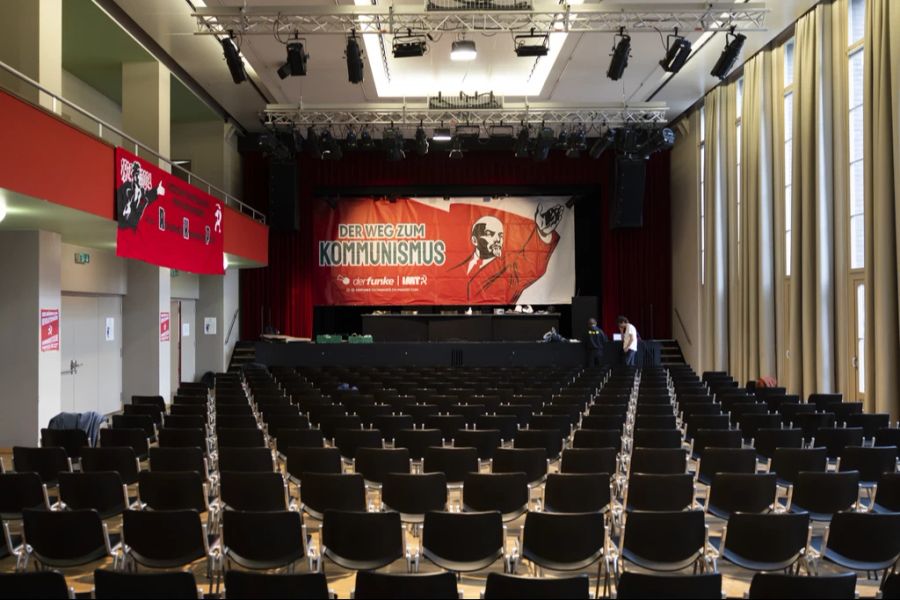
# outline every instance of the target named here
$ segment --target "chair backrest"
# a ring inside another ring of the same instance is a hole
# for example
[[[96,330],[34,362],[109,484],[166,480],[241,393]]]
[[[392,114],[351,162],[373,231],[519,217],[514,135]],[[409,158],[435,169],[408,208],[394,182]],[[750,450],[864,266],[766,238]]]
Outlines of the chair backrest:
[[[310,429],[310,424],[308,418],[304,416],[294,415],[275,415],[270,418],[266,425],[266,430],[269,436],[277,439],[283,430]]]
[[[437,600],[458,599],[459,595],[456,576],[450,572],[419,574],[396,574],[367,571],[358,571],[356,575],[353,597],[360,600],[367,599],[397,598],[406,599],[420,598]]]
[[[164,419],[163,426],[165,428],[198,429],[206,430],[207,424],[207,418],[203,415],[174,414],[170,415],[166,415]]]
[[[572,446],[574,448],[612,448],[617,451],[621,451],[622,439],[622,431],[618,429],[589,429],[583,428],[575,431]]]
[[[693,454],[702,459],[707,448],[742,448],[742,431],[735,429],[699,429],[693,439]]]
[[[110,551],[100,516],[95,510],[87,509],[64,511],[53,511],[26,509],[23,513],[24,538],[28,545],[32,547],[35,557],[45,566],[61,568],[82,565],[108,556]],[[59,535],[64,531],[67,535]]]
[[[846,426],[863,428],[865,438],[874,438],[880,428],[886,428],[890,426],[890,419],[891,415],[888,413],[859,413],[846,416]]]
[[[685,575],[655,575],[633,572],[625,572],[620,576],[617,588],[617,598],[624,600],[641,600],[646,598],[663,597],[675,599],[690,599],[719,600],[723,597],[721,574]]]
[[[687,469],[687,452],[680,448],[647,448],[637,447],[633,450],[629,467],[631,473],[666,474],[678,474],[685,473]]]
[[[217,426],[216,434],[219,448],[245,448],[266,447],[265,433],[261,430],[256,428],[222,428]]]
[[[404,429],[398,431],[395,436],[394,447],[403,447],[408,449],[413,460],[423,460],[428,448],[433,447],[440,447],[443,443],[443,437],[440,429]]]
[[[235,510],[246,511],[280,511],[288,509],[287,488],[282,475],[276,472],[241,472],[221,471],[220,476],[220,496],[222,501],[226,506]]]
[[[133,448],[128,446],[117,447],[84,448],[82,452],[81,469],[84,472],[117,471],[124,484],[129,485],[136,483],[138,478],[139,468],[138,457]]]
[[[805,575],[788,575],[780,573],[757,573],[752,578],[748,594],[748,598],[752,600],[780,600],[788,598],[827,598],[852,600],[855,596],[857,577],[855,572],[836,574],[822,574],[812,577]]]
[[[208,465],[203,451],[196,447],[152,447],[150,451],[149,463],[151,471],[162,472],[194,471],[200,475],[204,482],[208,476]]]
[[[454,439],[454,446],[459,447],[471,447],[476,448],[479,459],[483,460],[487,460],[492,458],[497,448],[501,446],[501,432],[497,429],[484,429],[480,430],[468,429],[457,430]]]
[[[648,512],[634,511],[626,515],[624,534],[620,543],[624,552],[628,552],[629,558],[641,566],[657,570],[674,570],[678,565],[689,566],[698,558],[704,549],[705,539],[704,513],[699,510],[672,512]]]
[[[199,472],[191,471],[142,471],[139,475],[139,492],[141,501],[153,510],[172,510],[193,509],[199,512],[207,511],[207,501],[204,491],[203,478]]]
[[[13,465],[16,472],[36,472],[41,478],[42,482],[48,485],[56,485],[59,473],[72,471],[71,461],[62,447],[51,447],[39,448],[15,446],[13,450]]]
[[[247,472],[254,471],[261,472],[274,471],[275,461],[271,450],[266,447],[220,447],[218,457],[218,467],[220,471],[242,471]]]
[[[314,447],[310,448],[304,447],[290,447],[285,452],[287,473],[296,480],[302,480],[304,473],[325,473],[340,474],[342,470],[342,464],[340,452],[337,448]]]
[[[780,482],[793,483],[801,471],[808,471],[825,472],[828,460],[826,448],[776,448],[770,466],[770,472],[776,473]]]
[[[611,475],[617,472],[618,468],[617,452],[615,448],[569,448],[562,451],[559,472],[564,473],[606,473]]]
[[[158,405],[150,404],[125,404],[123,407],[123,413],[127,416],[147,416],[151,418],[154,424],[159,425],[161,424],[164,411],[164,407],[160,408]]]
[[[704,457],[699,461],[698,480],[707,485],[711,484],[713,476],[717,473],[754,473],[756,469],[756,452],[750,448],[709,448],[704,453]]]
[[[152,439],[155,437],[157,424],[151,416],[143,414],[123,414],[121,415],[112,415],[112,427],[116,429],[120,429],[136,428],[143,429],[148,437]]]
[[[492,463],[492,473],[502,473],[525,472],[530,485],[543,481],[546,477],[548,469],[546,449],[541,448],[500,448],[495,453]]]
[[[874,499],[874,505],[873,510],[880,512],[900,512],[900,473],[884,473],[879,480]]]
[[[842,511],[849,510],[858,502],[859,490],[859,473],[855,471],[843,472],[800,472],[794,485],[792,500],[792,509],[799,510],[805,510],[813,514],[813,518],[819,520],[825,516]]]
[[[444,511],[447,503],[447,485],[446,476],[442,473],[409,474],[389,473],[384,478],[382,489],[382,502],[392,510],[398,511],[402,515],[404,520],[419,522],[424,519],[424,514],[430,511]]]
[[[117,471],[98,471],[94,472],[59,473],[59,497],[70,509],[95,509],[103,519],[121,514],[126,508],[128,500],[122,479]]]
[[[842,454],[845,447],[850,446],[862,446],[864,433],[861,427],[856,428],[836,427],[821,427],[814,433],[816,446],[824,446],[827,450],[829,458],[833,459],[838,458]]]
[[[484,599],[489,600],[516,598],[565,598],[587,600],[590,596],[590,584],[588,575],[584,574],[568,577],[543,578],[509,575],[491,572],[487,576]]]
[[[491,565],[502,555],[504,542],[502,516],[498,511],[461,513],[445,512],[430,512],[425,515],[422,542],[424,556],[439,567],[451,571],[461,572],[481,570]]]
[[[563,447],[563,437],[559,430],[554,428],[544,428],[542,429],[531,428],[518,431],[514,439],[514,448],[542,448],[546,450],[548,459],[553,460],[558,459]]]
[[[69,588],[63,574],[57,571],[49,571],[0,573],[0,598],[8,599],[29,598],[58,599],[69,599]]]
[[[324,447],[324,437],[320,429],[311,429],[279,429],[276,441],[276,447],[279,453],[286,454],[289,448],[294,447],[319,448]]]
[[[721,518],[725,518],[733,512],[760,513],[770,510],[776,500],[777,477],[774,473],[720,473],[713,474],[706,505],[710,513]]]
[[[321,518],[326,510],[357,511],[366,511],[366,503],[364,477],[360,474],[337,474],[304,472],[301,479],[301,497],[304,510],[315,518]]]
[[[725,559],[734,556],[739,565],[756,564],[759,571],[775,571],[788,568],[801,558],[808,542],[810,521],[808,513],[763,513],[755,514],[735,512],[729,516],[724,542]]]
[[[388,473],[410,473],[410,455],[407,448],[369,448],[361,447],[356,450],[354,464],[355,472],[362,474],[366,482],[381,484]]]
[[[399,513],[333,510],[325,511],[322,526],[322,538],[323,554],[344,568],[358,570],[373,570],[390,564],[404,555],[404,534]]]
[[[798,449],[803,447],[803,433],[801,429],[797,428],[761,428],[756,431],[754,438],[754,446],[758,454],[767,458],[772,458],[778,448],[793,448]]]
[[[605,516],[600,512],[578,513],[569,513],[529,512],[526,517],[523,531],[522,556],[531,562],[542,567],[558,570],[576,570],[588,567],[598,561],[602,557],[606,543]]]
[[[528,481],[525,473],[486,473],[470,472],[465,475],[463,489],[463,509],[470,512],[498,511],[503,515],[505,521],[511,520],[520,516],[526,511],[529,499]]]
[[[81,452],[81,448],[91,446],[86,432],[81,429],[55,429],[43,428],[41,431],[41,447],[61,447],[65,450],[68,457],[73,459],[80,458]]]
[[[205,428],[178,428],[165,426],[158,432],[158,446],[161,448],[175,448],[194,447],[199,448],[205,451],[207,447],[207,436]]]
[[[330,598],[328,590],[326,577],[324,573],[302,573],[284,574],[260,573],[248,571],[228,570],[225,574],[224,582],[229,599],[247,599],[263,597],[272,598],[297,598],[325,600]]]
[[[547,477],[544,492],[544,510],[548,512],[572,513],[579,512],[600,512],[609,508],[611,498],[610,483],[610,473],[550,473]]]
[[[467,473],[478,472],[478,457],[476,448],[430,447],[425,452],[423,467],[423,471],[427,473],[436,472],[444,472],[449,484],[462,483]]]
[[[354,458],[358,448],[382,448],[383,444],[381,431],[372,429],[337,429],[334,438],[334,443],[343,457],[349,460]]]
[[[45,493],[40,476],[34,472],[16,472],[12,473],[0,473],[0,519],[5,521],[21,519],[22,511],[29,508],[49,510],[49,501]]]
[[[149,448],[149,441],[145,429],[133,428],[112,429],[104,428],[100,430],[100,447],[122,447],[127,446],[132,448],[138,458],[143,459],[147,457]]]
[[[677,511],[689,509],[693,505],[695,493],[693,475],[683,472],[675,474],[659,474],[635,472],[630,475],[624,495],[624,501],[625,509],[629,511]]]
[[[875,437],[875,446],[887,446],[892,445],[900,448],[900,428],[896,427],[892,428],[888,427],[877,429]]]
[[[101,599],[140,598],[194,598],[198,593],[197,585],[193,573],[184,571],[153,573],[130,573],[101,569],[96,569],[94,573],[94,598]]]
[[[825,550],[826,556],[833,554],[840,556],[842,560],[860,565],[857,570],[870,570],[874,571],[890,568],[900,559],[900,513],[890,513],[886,514],[872,513],[840,512],[832,516]]]
[[[633,446],[645,448],[680,448],[682,444],[682,439],[681,432],[676,429],[635,429],[633,432]]]
[[[256,569],[272,569],[290,565],[306,556],[306,543],[303,531],[300,513],[286,510],[276,511],[236,511],[226,510],[222,516],[223,532],[222,542],[225,547],[226,557],[245,568]]]
[[[199,514],[196,510],[129,510],[124,512],[122,530],[124,543],[129,547],[129,556],[139,564],[153,568],[173,568],[183,566],[206,556],[206,542]]]
[[[860,475],[860,481],[867,484],[875,483],[880,479],[882,474],[896,471],[898,451],[896,446],[865,447],[857,446],[847,446],[843,450],[838,461],[838,471],[858,471]]]
[[[319,423],[321,429],[326,439],[334,439],[338,429],[362,429],[363,424],[361,418],[355,415],[325,415],[320,418]]]

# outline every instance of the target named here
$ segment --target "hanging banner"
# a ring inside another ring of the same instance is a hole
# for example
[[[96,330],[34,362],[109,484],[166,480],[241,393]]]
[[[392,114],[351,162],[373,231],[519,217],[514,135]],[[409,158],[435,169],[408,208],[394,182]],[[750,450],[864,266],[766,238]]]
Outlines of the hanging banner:
[[[40,309],[40,325],[41,329],[40,336],[40,352],[58,351],[60,347],[59,322],[59,309]]]
[[[160,266],[202,274],[223,274],[223,202],[123,149],[117,147],[115,154],[116,178],[117,256],[137,259]]]
[[[160,312],[160,342],[170,341],[170,312]]]
[[[493,199],[475,198],[404,198],[391,200],[367,198],[317,200],[314,209],[314,231],[316,262],[314,274],[314,302],[320,305],[460,305],[569,304],[575,291],[575,261],[574,216],[570,197],[514,197]]]

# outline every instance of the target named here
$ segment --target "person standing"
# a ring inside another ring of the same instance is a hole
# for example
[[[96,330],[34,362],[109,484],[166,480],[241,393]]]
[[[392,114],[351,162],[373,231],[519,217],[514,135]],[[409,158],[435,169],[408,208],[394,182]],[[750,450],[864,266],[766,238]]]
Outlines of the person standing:
[[[638,334],[635,327],[628,320],[625,316],[619,316],[617,322],[622,336],[624,361],[627,366],[635,366],[636,362],[636,357],[638,345]]]
[[[605,333],[598,326],[596,318],[590,318],[588,324],[588,333],[587,346],[588,354],[587,367],[601,366],[603,355],[605,345],[608,339]]]

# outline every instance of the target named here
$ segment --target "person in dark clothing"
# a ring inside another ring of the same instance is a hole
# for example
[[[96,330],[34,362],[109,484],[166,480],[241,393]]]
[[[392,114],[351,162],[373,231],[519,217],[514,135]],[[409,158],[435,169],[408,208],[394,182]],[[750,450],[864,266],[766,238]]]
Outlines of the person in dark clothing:
[[[608,339],[605,333],[598,326],[596,318],[590,318],[588,324],[588,334],[587,347],[588,353],[587,366],[600,366],[602,362],[604,347]]]

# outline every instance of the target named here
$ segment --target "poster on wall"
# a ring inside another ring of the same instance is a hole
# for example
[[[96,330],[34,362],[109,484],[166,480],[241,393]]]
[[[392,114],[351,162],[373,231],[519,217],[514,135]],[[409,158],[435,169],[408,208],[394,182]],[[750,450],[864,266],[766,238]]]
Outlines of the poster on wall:
[[[203,274],[223,274],[223,202],[129,152],[117,147],[115,152],[116,176],[117,256],[136,259],[164,267]]]
[[[575,250],[573,201],[568,197],[543,197],[469,198],[405,198],[391,199],[357,198],[334,200],[318,199],[314,207],[314,233],[316,260],[314,276],[314,303],[321,305],[460,305],[569,304],[575,291]]]
[[[40,309],[40,325],[41,329],[40,336],[40,348],[41,352],[56,351],[60,350],[59,309]]]
[[[170,341],[170,312],[160,312],[160,342]]]

